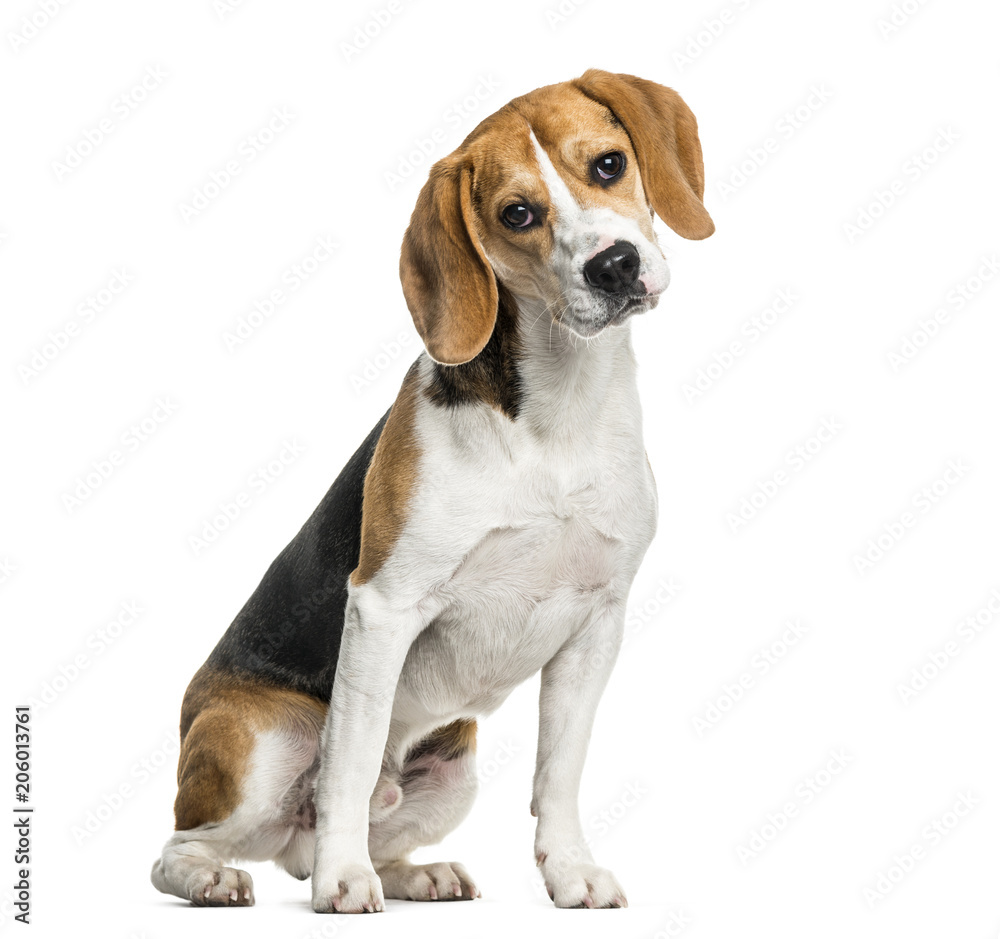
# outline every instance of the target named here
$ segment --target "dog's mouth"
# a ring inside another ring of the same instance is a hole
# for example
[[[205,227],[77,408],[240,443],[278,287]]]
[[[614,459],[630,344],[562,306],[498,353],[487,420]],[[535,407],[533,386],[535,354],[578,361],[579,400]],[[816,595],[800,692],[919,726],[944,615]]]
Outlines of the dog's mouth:
[[[656,306],[663,291],[662,289],[649,292],[641,282],[636,284],[637,289],[617,296],[609,296],[597,298],[599,307],[612,324],[616,325],[632,315],[646,312]]]
[[[645,294],[622,297],[616,308],[611,314],[611,320],[623,320],[633,314],[645,312],[655,306],[659,298],[659,294]]]
[[[582,338],[592,338],[607,328],[621,325],[631,317],[645,312],[653,308],[658,302],[660,293],[628,294],[624,296],[597,298],[584,309],[580,309],[574,304],[566,304],[554,317],[555,321]]]

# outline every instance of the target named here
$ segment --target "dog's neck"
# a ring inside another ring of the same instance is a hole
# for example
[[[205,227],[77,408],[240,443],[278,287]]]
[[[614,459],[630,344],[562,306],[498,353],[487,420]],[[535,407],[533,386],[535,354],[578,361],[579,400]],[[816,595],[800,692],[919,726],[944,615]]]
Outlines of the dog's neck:
[[[530,422],[533,431],[540,437],[586,440],[605,429],[625,436],[631,429],[640,430],[641,420],[636,380],[636,364],[632,348],[630,320],[617,327],[610,327],[591,339],[582,338],[554,320],[543,302],[515,298],[518,307],[519,367],[523,396],[522,412],[518,419]]]
[[[600,436],[641,439],[641,417],[636,382],[636,364],[632,349],[630,320],[618,327],[609,327],[592,339],[583,339],[553,320],[547,305],[541,301],[517,297],[501,285],[497,320],[490,341],[475,359],[458,366],[431,365],[434,374],[427,392],[434,403],[443,407],[456,407],[477,402],[486,404],[506,421],[526,429],[539,441],[574,443],[586,447]]]

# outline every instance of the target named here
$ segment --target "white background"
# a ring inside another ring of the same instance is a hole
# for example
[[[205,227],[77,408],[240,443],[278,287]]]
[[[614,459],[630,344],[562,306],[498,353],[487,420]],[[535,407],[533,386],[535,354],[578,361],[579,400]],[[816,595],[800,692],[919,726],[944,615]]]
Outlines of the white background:
[[[3,506],[0,543],[6,745],[13,749],[12,707],[35,698],[33,737],[33,919],[36,935],[61,936],[89,923],[107,936],[328,935],[571,936],[996,936],[1000,930],[998,695],[998,566],[997,321],[998,193],[996,5],[971,0],[809,4],[786,1],[562,5],[399,0],[364,49],[345,47],[386,4],[269,3],[72,1],[47,22],[39,3],[11,0],[0,13]],[[614,869],[631,899],[628,911],[555,911],[533,868],[530,799],[537,684],[526,686],[480,728],[483,793],[466,824],[422,857],[466,862],[485,895],[474,904],[391,904],[383,917],[318,919],[309,909],[309,887],[266,864],[251,866],[259,900],[254,910],[199,910],[153,891],[147,871],[171,831],[175,736],[182,690],[262,575],[389,403],[419,346],[397,284],[398,245],[427,168],[509,98],[594,67],[637,74],[678,89],[699,118],[715,236],[693,244],[660,225],[674,280],[659,308],[634,324],[648,451],[660,488],[660,530],[634,586],[629,634],[597,719],[580,806],[598,861]],[[313,274],[233,351],[223,339],[299,263]],[[198,216],[185,220],[181,208],[234,158],[240,171]],[[251,500],[206,549],[190,539],[243,491]],[[63,498],[116,448],[124,460],[77,506]],[[250,478],[288,442],[304,449],[262,492]],[[12,830],[4,825],[1,929],[11,936]],[[122,271],[129,284],[87,322],[79,308]],[[947,665],[904,703],[899,688],[936,656]],[[154,414],[158,398],[172,411],[134,450],[129,428]],[[248,144],[282,107],[293,117],[266,148]],[[754,518],[736,527],[727,517],[761,489]],[[324,264],[307,260],[325,235],[340,245]],[[880,535],[887,551],[863,571],[857,561]],[[130,602],[141,610],[126,626],[107,627]],[[12,756],[6,757],[3,801],[13,805]],[[793,646],[779,645],[790,620],[805,631]],[[946,814],[962,796],[975,807],[962,819]],[[779,642],[766,674],[755,656]],[[704,395],[684,395],[703,370]],[[85,153],[103,118],[111,129]],[[890,871],[916,845],[919,860]],[[979,611],[981,632],[959,631]],[[835,750],[845,767],[823,775]],[[43,25],[19,42],[32,15]],[[913,524],[887,533],[906,511]]]

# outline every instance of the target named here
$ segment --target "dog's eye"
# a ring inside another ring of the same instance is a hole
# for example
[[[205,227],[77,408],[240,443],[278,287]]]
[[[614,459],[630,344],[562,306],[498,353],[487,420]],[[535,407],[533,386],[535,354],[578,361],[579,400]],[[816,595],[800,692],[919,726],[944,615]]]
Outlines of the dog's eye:
[[[515,229],[521,229],[526,228],[531,225],[535,218],[534,214],[528,206],[519,203],[506,206],[502,211],[501,216],[504,223],[509,227]]]
[[[605,185],[620,176],[624,170],[626,163],[625,156],[620,152],[614,151],[601,155],[592,162],[592,172],[595,179],[598,183]]]

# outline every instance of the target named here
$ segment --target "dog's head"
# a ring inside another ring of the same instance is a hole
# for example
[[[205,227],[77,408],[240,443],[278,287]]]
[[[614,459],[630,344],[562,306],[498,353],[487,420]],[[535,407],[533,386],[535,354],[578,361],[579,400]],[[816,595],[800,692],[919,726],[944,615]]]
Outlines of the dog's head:
[[[459,364],[474,358],[488,342],[497,317],[498,280],[516,296],[543,303],[555,321],[585,338],[654,306],[669,281],[669,272],[652,227],[653,210],[680,236],[697,240],[711,235],[715,227],[701,200],[704,187],[702,156],[695,117],[674,90],[639,78],[592,69],[576,80],[541,88],[513,101],[481,123],[454,153],[435,164],[419,197],[403,243],[400,266],[403,291],[418,330],[431,357],[442,364]]]

